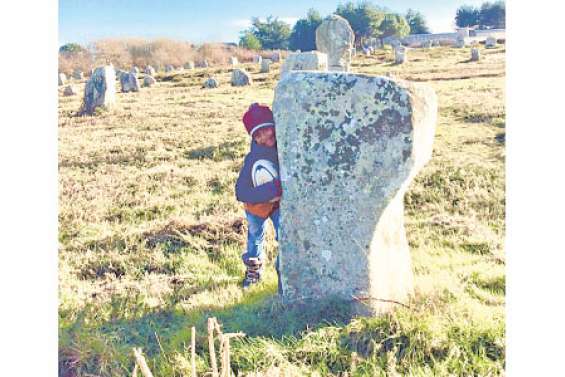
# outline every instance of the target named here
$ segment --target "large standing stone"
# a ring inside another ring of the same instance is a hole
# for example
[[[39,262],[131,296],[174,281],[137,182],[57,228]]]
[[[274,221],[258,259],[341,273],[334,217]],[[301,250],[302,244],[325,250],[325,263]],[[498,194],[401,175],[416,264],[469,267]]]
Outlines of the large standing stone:
[[[407,48],[403,46],[396,46],[394,50],[395,60],[395,64],[402,64],[406,62],[407,60]]]
[[[261,55],[255,55],[253,59],[253,62],[256,63],[261,64],[263,59]]]
[[[457,48],[461,48],[465,47],[466,43],[465,39],[461,37],[457,37],[455,41],[454,47]]]
[[[204,82],[203,87],[205,88],[212,89],[210,88],[215,88],[219,87],[219,83],[218,82],[215,78],[211,77],[210,77]]]
[[[234,86],[242,86],[251,85],[252,81],[252,79],[248,72],[247,72],[243,69],[234,69],[232,73],[231,80],[231,85]]]
[[[144,78],[143,85],[146,87],[150,87],[156,84],[157,83],[156,79],[153,76],[147,75]]]
[[[230,65],[232,66],[236,66],[238,65],[238,61],[237,57],[230,57],[229,62],[230,60]]]
[[[80,112],[84,114],[93,114],[97,107],[111,107],[115,102],[116,95],[115,72],[113,65],[108,65],[106,66],[101,66],[94,69],[92,75],[85,85],[83,104]]]
[[[145,68],[144,73],[150,76],[154,76],[156,72],[155,67],[154,69],[151,65],[147,65]]]
[[[347,20],[340,16],[334,14],[328,17],[320,24],[316,30],[316,45],[318,50],[328,55],[328,69],[331,71],[349,71],[351,62],[351,54],[354,42],[354,33]]]
[[[139,90],[139,83],[137,78],[135,74],[131,72],[125,72],[120,75],[120,79],[121,91],[125,93],[130,92],[138,92]]]
[[[294,53],[290,54],[284,62],[281,67],[280,73],[282,78],[289,72],[295,70],[303,70],[326,71],[328,70],[328,58],[327,54],[317,51],[310,51],[308,52]]]
[[[65,74],[61,72],[61,73],[58,74],[58,85],[61,86],[66,84],[67,80],[67,78]]]
[[[261,66],[260,73],[266,73],[270,72],[270,66],[272,63],[273,62],[269,59],[263,59],[261,63]]]
[[[471,61],[478,61],[480,58],[480,53],[478,48],[474,47],[471,50]]]
[[[72,85],[69,85],[65,87],[63,94],[65,96],[71,96],[79,94],[76,87]]]
[[[406,303],[414,288],[410,254],[404,227],[403,197],[412,179],[431,157],[437,113],[437,96],[429,86],[381,77],[334,72],[290,72],[276,87],[273,108],[277,134],[280,174],[284,195],[281,205],[279,241],[282,297],[289,302],[338,296],[351,304],[354,312],[363,315],[376,315],[397,306],[394,302]]]
[[[486,38],[485,43],[485,47],[488,48],[495,48],[497,43],[496,38],[492,36],[490,36]]]

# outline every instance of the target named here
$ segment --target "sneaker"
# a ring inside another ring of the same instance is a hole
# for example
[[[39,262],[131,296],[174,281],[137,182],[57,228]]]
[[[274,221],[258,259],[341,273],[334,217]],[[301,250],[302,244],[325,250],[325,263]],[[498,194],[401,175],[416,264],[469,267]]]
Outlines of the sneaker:
[[[246,270],[245,275],[243,282],[243,288],[245,289],[249,288],[253,284],[255,284],[259,282],[261,278],[261,269],[262,265],[261,261],[257,258],[249,258],[243,262],[247,266]]]

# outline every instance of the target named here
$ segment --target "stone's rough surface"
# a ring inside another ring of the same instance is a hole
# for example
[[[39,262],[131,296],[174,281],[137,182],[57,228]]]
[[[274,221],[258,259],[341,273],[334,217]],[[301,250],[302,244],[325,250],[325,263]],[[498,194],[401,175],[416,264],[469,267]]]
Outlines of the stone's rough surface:
[[[184,67],[186,69],[191,70],[195,68],[195,65],[193,61],[190,61],[186,63],[185,62]]]
[[[280,73],[282,78],[291,71],[296,70],[305,70],[324,71],[328,71],[328,59],[327,54],[316,51],[310,51],[308,52],[294,53],[290,54],[284,62],[281,67]]]
[[[167,73],[172,72],[174,71],[174,67],[172,65],[168,64],[165,67],[165,72]]]
[[[491,36],[490,36],[486,38],[485,43],[485,47],[488,48],[495,48],[497,43],[496,38]]]
[[[75,69],[72,75],[73,79],[79,80],[83,80],[84,78],[83,72],[79,69]]]
[[[402,46],[398,46],[394,48],[395,60],[395,64],[402,64],[406,62],[407,60],[407,48]]]
[[[65,87],[63,94],[65,96],[71,96],[79,94],[76,87],[72,85],[69,85]]]
[[[150,65],[149,65],[145,67],[144,73],[150,76],[154,76],[156,72],[155,68]]]
[[[92,75],[85,85],[84,96],[82,107],[80,113],[85,114],[93,114],[96,108],[101,106],[106,107],[111,107],[115,102],[116,96],[115,71],[113,65],[108,65],[95,68],[93,71]]]
[[[471,61],[478,61],[480,58],[480,53],[478,48],[474,47],[471,50]]]
[[[65,74],[63,73],[59,73],[58,76],[58,86],[65,85],[67,81],[67,78]]]
[[[317,50],[327,54],[328,58],[328,69],[331,71],[349,71],[351,62],[351,54],[354,43],[354,33],[347,20],[340,16],[334,14],[328,17],[320,24],[316,30],[316,42]]]
[[[143,85],[147,87],[150,87],[156,84],[157,82],[155,78],[149,75],[146,75],[144,78]]]
[[[237,57],[230,57],[229,61],[231,66],[236,66],[238,65],[238,61]]]
[[[218,81],[214,78],[210,77],[204,82],[203,87],[206,88],[217,88],[219,85]]]
[[[261,66],[260,73],[266,73],[270,72],[270,66],[272,63],[273,62],[269,59],[263,59],[261,63]]]
[[[405,303],[413,288],[410,254],[404,228],[403,197],[412,179],[431,157],[437,113],[437,97],[430,87],[388,78],[336,72],[291,72],[276,86],[273,109],[276,126],[281,179],[284,195],[281,205],[281,223],[279,239],[281,279],[284,299],[289,302],[314,300],[337,296],[351,303],[352,311],[362,315],[377,315],[396,306],[387,299]],[[363,305],[352,297],[367,299]]]
[[[120,79],[121,91],[125,93],[130,92],[138,92],[139,90],[139,83],[137,78],[135,74],[130,72],[125,72],[120,75]]]
[[[231,80],[231,85],[234,86],[242,86],[251,85],[252,81],[252,79],[250,75],[245,70],[241,69],[235,69],[232,73]]]

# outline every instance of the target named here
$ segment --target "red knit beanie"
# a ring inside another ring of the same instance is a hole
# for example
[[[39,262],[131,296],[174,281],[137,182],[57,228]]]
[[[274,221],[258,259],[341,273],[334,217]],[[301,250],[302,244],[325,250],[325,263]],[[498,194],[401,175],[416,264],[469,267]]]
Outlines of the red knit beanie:
[[[243,122],[248,133],[253,137],[254,132],[261,128],[268,127],[274,127],[274,121],[272,112],[268,106],[261,105],[257,103],[252,103],[243,117]]]

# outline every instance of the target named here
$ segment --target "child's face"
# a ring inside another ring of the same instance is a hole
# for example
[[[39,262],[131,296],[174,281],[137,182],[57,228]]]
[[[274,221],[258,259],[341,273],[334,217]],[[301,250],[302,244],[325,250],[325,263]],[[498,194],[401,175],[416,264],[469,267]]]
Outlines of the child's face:
[[[276,141],[275,128],[273,127],[266,127],[260,129],[255,132],[253,137],[257,143],[257,144],[268,147],[273,147],[276,145]]]

